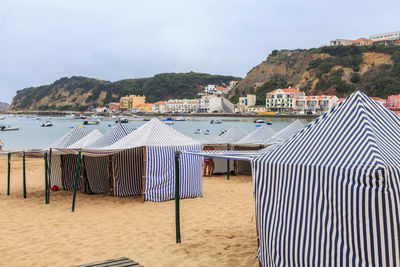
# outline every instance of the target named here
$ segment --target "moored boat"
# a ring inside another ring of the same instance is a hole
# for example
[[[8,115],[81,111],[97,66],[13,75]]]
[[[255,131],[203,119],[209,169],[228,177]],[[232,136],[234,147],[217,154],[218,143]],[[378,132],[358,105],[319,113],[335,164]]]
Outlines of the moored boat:
[[[41,126],[42,127],[49,127],[53,126],[52,122],[50,121],[46,121],[42,123]]]
[[[18,130],[22,127],[18,126],[0,126],[0,131],[13,131]]]

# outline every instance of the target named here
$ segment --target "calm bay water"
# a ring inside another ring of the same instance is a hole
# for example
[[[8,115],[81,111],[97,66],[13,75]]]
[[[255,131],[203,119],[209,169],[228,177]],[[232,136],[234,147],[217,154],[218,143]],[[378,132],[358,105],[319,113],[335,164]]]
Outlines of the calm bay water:
[[[6,118],[0,121],[0,125],[21,126],[21,129],[17,131],[0,131],[0,139],[4,144],[4,150],[14,150],[38,148],[44,148],[48,146],[65,134],[73,127],[84,125],[81,119],[73,119],[69,117],[58,117],[54,116],[50,118],[41,116],[38,120],[33,116],[24,115],[17,117],[11,117],[7,115],[1,115]],[[256,123],[253,121],[258,118],[223,117],[193,117],[192,121],[175,121],[175,124],[170,126],[195,139],[200,141],[211,140],[218,136],[221,132],[228,129],[234,125],[241,127],[245,132],[250,132],[256,129]],[[103,118],[101,122],[97,125],[85,125],[84,131],[89,132],[93,129],[97,129],[103,133],[110,129],[115,123],[115,119],[107,118]],[[277,131],[285,127],[295,120],[291,118],[265,118],[264,120],[272,122],[272,127]],[[140,118],[127,117],[130,121],[126,125],[134,129],[139,127],[147,122]],[[194,134],[196,129],[205,130],[210,130],[210,135]],[[53,127],[41,127],[41,123],[49,119],[53,123]],[[221,121],[221,124],[209,124],[212,119]],[[302,122],[307,123],[312,120],[301,119]],[[163,117],[157,117],[162,121]]]

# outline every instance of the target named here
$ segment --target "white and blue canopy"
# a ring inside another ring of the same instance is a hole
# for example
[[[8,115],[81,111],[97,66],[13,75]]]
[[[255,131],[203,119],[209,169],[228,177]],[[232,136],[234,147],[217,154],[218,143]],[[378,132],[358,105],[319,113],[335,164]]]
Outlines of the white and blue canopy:
[[[274,145],[279,144],[287,140],[293,135],[306,126],[298,119],[292,123],[288,126],[271,136],[270,139],[263,143],[263,145]]]
[[[86,136],[86,132],[85,132],[81,129],[79,127],[75,127],[72,129],[59,139],[48,147],[48,149],[51,148],[65,148],[71,145],[76,142],[82,138]]]
[[[217,137],[213,140],[208,142],[208,144],[231,144],[236,142],[245,137],[248,133],[236,125],[234,125],[223,134]]]
[[[67,147],[76,149],[88,147],[89,146],[98,140],[102,135],[100,131],[96,129],[94,129],[88,134],[87,135],[76,142],[69,146]]]
[[[255,130],[244,137],[238,141],[237,141],[233,144],[237,145],[261,145],[273,136],[276,132],[273,128],[268,125],[264,125],[260,127],[259,127]]]
[[[128,135],[133,132],[133,129],[123,124],[118,124],[114,126],[110,129],[94,142],[91,144],[85,147],[91,149],[95,148],[99,148],[109,146],[115,143],[124,137]]]
[[[350,96],[278,147],[256,158],[252,162],[254,172],[256,211],[259,239],[258,258],[264,266],[400,266],[400,117],[360,92],[355,92]]]

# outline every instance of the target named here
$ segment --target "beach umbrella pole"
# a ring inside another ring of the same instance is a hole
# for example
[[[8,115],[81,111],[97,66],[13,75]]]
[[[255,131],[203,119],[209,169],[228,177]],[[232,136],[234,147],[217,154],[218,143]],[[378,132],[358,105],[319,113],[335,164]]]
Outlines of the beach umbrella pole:
[[[45,204],[48,204],[48,189],[49,191],[48,184],[48,166],[47,157],[47,153],[46,151],[44,155],[45,167]]]
[[[179,174],[179,153],[180,152],[176,151],[175,156],[175,212],[176,232],[176,243],[181,243],[180,228],[180,216],[179,197],[180,199],[179,192],[180,191],[179,184],[180,177]]]
[[[227,180],[229,180],[230,176],[230,161],[231,160],[227,159]],[[230,149],[230,145],[228,142],[227,147],[228,152]]]
[[[75,206],[76,193],[78,180],[80,167],[81,156],[81,152],[79,149],[77,163],[76,174],[74,184],[73,198],[72,207],[72,212],[74,212]]]
[[[7,184],[7,195],[10,195],[10,171],[11,157],[11,153],[8,153],[8,169]]]
[[[23,197],[26,198],[26,171],[25,156],[25,152],[23,152]]]

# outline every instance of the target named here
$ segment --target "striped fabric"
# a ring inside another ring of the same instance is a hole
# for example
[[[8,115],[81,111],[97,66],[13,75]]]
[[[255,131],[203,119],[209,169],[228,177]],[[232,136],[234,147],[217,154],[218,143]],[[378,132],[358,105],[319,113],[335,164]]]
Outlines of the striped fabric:
[[[109,180],[108,157],[104,156],[100,157],[87,155],[85,157],[85,163],[84,167],[86,171],[86,176],[92,193],[107,193],[109,190]],[[81,145],[81,147],[94,149],[99,147],[111,145],[134,130],[122,124],[118,124],[113,127],[103,135],[93,134],[93,137],[91,139],[87,140],[86,144]]]
[[[88,181],[91,193],[102,194],[109,192],[109,178],[108,161],[108,157],[92,157],[84,156],[84,160],[85,164],[84,164],[86,172],[86,177]]]
[[[258,157],[251,162],[254,170],[256,212],[259,238],[258,257],[263,266],[400,266],[400,143],[400,117],[369,98],[360,92],[355,92],[344,101],[317,119],[290,139],[273,150]]]
[[[67,147],[70,148],[76,148],[74,149],[84,148],[92,144],[98,140],[102,135],[100,131],[96,129],[94,129],[88,134],[84,137]]]
[[[142,187],[143,165],[143,148],[139,147],[125,150],[118,153],[113,156],[113,176],[114,192],[114,196],[123,197],[127,196],[142,195]]]
[[[61,163],[61,155],[54,154],[52,155],[51,164],[51,170],[50,174],[51,186],[55,185],[60,189],[64,188],[63,187],[62,179],[61,178],[62,174]]]
[[[77,155],[68,154],[66,155],[61,155],[61,163],[62,175],[61,177],[63,185],[64,190],[73,190],[75,181],[77,162]],[[82,185],[81,174],[78,178],[78,180],[77,189],[81,189]]]
[[[79,140],[84,137],[85,137],[86,133],[81,129],[79,127],[75,127],[72,129],[63,136],[57,140],[57,141],[50,145],[47,149],[52,148],[65,148],[71,145]]]
[[[180,150],[198,151],[202,149],[201,144],[197,141],[164,124],[157,119],[153,119],[142,126],[113,145],[106,148],[111,150],[118,149],[123,149],[139,147],[145,147],[146,152],[145,193],[145,200],[156,201],[166,201],[174,198],[175,174],[175,151]],[[183,198],[202,196],[202,162],[201,157],[194,155],[180,155],[180,179],[181,185],[180,196]],[[126,168],[124,165],[119,167]]]
[[[261,155],[261,154],[266,152],[266,150],[261,149],[259,150],[254,150],[244,151],[237,150],[239,151],[231,150],[213,150],[189,151],[185,151],[182,153],[206,157],[219,158],[223,159],[227,159],[240,160],[249,161]]]
[[[270,127],[271,126],[265,125],[263,126],[258,128],[252,132],[247,135],[243,138],[233,144],[242,145],[257,145],[262,144],[268,140],[269,139],[277,132]]]

